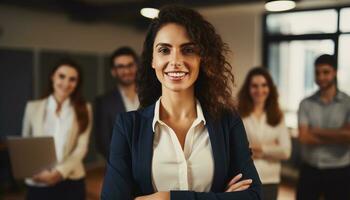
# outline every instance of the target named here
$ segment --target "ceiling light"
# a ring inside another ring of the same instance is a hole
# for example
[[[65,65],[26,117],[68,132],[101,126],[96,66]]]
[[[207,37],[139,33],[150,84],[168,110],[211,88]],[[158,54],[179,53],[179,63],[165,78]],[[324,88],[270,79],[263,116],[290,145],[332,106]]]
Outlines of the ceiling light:
[[[154,8],[142,8],[140,12],[142,16],[153,19],[154,18],[158,16],[159,10]]]
[[[267,11],[277,12],[278,11],[284,11],[289,10],[295,8],[296,4],[295,1],[291,0],[270,0],[266,2],[265,7]]]

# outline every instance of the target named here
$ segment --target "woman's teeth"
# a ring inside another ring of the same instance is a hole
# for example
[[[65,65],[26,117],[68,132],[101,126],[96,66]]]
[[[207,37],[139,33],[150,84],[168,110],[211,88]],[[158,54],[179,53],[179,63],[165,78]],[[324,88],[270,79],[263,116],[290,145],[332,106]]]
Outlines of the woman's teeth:
[[[176,78],[185,76],[187,74],[184,72],[169,72],[171,73],[167,73],[167,75],[172,77],[176,77]]]

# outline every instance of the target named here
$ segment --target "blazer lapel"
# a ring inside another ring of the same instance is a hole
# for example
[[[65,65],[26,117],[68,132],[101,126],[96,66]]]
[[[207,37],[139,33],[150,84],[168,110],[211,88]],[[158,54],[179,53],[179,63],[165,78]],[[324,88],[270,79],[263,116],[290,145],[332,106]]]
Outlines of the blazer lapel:
[[[139,169],[140,173],[139,174],[141,185],[145,187],[141,188],[143,193],[145,194],[149,194],[154,193],[154,190],[152,182],[152,173],[151,169],[152,169],[153,147],[154,131],[153,133],[152,124],[154,115],[154,111],[155,105],[150,106],[146,108],[147,109],[141,111],[142,113],[141,117],[145,117],[145,119],[141,120],[138,121],[142,123],[135,123],[140,125],[139,129],[139,133],[140,137],[138,142],[139,146],[138,152],[138,156],[140,164]]]
[[[113,94],[115,101],[113,105],[114,106],[117,108],[113,110],[115,110],[115,114],[117,114],[117,112],[124,112],[126,111],[126,107],[125,107],[123,99],[120,92],[118,88],[113,92]],[[117,102],[121,102],[119,104],[115,103]]]
[[[44,134],[44,127],[45,110],[47,103],[47,98],[45,98],[45,99],[39,102],[37,110],[34,112],[37,112],[34,119],[35,129],[34,127],[32,135],[35,136],[43,136]]]
[[[214,160],[214,175],[213,182],[211,187],[211,191],[216,192],[223,192],[221,189],[225,187],[226,181],[227,181],[225,177],[226,177],[228,167],[227,160],[224,159],[226,158],[224,134],[221,128],[219,127],[205,114],[206,122],[206,126],[208,130],[210,140],[212,148]]]

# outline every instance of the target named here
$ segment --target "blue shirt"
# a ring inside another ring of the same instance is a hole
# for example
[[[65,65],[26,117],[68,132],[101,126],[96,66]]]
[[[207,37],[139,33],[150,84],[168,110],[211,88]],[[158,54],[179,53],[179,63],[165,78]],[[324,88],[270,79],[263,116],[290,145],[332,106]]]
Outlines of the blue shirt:
[[[298,121],[299,125],[306,125],[310,127],[315,127],[329,129],[335,129],[343,127],[345,124],[350,123],[350,97],[346,94],[338,90],[336,95],[331,102],[326,104],[321,101],[319,90],[313,95],[303,100],[300,104],[298,115]],[[308,145],[302,143],[301,152],[302,160],[312,166],[322,169],[343,167],[350,165],[350,145],[336,144]]]

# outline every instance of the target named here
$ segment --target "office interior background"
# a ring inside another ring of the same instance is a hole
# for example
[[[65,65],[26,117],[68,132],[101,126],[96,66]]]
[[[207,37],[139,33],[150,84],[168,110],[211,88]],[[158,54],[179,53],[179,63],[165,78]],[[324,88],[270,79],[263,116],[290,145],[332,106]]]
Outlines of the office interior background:
[[[208,21],[212,23],[232,51],[229,60],[233,67],[236,84],[233,94],[236,94],[241,86],[248,71],[255,66],[264,66],[270,71],[279,90],[280,103],[285,114],[286,123],[293,138],[293,151],[291,159],[283,163],[282,177],[283,181],[279,199],[284,200],[294,199],[295,191],[295,183],[298,177],[297,169],[299,158],[297,135],[297,119],[296,114],[300,100],[316,91],[317,87],[314,81],[313,63],[316,57],[324,53],[335,54],[338,64],[338,86],[343,91],[350,95],[350,58],[349,54],[350,42],[350,0],[299,0],[295,9],[283,12],[266,12],[263,0],[206,0],[196,1],[96,0],[66,0],[58,1],[50,0],[44,1],[30,0],[26,1],[14,0],[0,1],[0,137],[0,199],[23,199],[23,182],[12,179],[5,140],[6,136],[17,136],[21,134],[22,120],[26,101],[42,97],[48,83],[47,76],[54,63],[59,59],[68,55],[74,59],[82,66],[84,73],[83,92],[88,101],[92,102],[97,95],[101,95],[114,87],[114,81],[110,75],[108,59],[111,52],[121,46],[130,46],[140,54],[149,20],[138,13],[142,7],[158,7],[171,3],[181,4],[198,10]],[[88,170],[87,183],[88,199],[98,199],[103,175],[104,160],[95,151],[93,134],[91,134],[89,153],[85,161]]]

